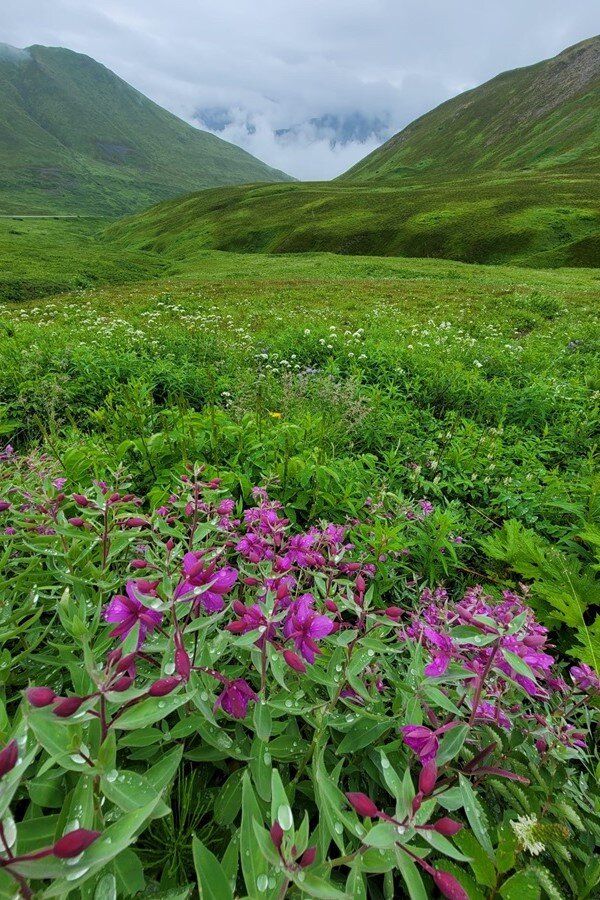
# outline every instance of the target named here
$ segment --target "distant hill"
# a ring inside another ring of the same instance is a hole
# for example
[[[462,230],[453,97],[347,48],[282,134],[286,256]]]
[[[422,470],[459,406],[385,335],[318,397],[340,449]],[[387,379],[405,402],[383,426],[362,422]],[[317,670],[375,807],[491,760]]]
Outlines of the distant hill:
[[[106,237],[121,244],[161,253],[175,260],[208,249],[253,252],[292,252],[325,251],[353,254],[444,257],[468,262],[511,263],[533,266],[600,266],[600,36],[571,47],[549,61],[507,73],[438,107],[409,126],[334,182],[221,189],[197,194],[157,206],[111,227]]]
[[[443,104],[415,121],[340,177],[343,183],[397,182],[415,178],[421,180],[434,176],[454,177],[466,174],[529,172],[600,175],[600,35],[569,48],[553,58],[528,67],[505,72],[490,81]]]
[[[69,213],[116,216],[139,210],[157,201],[195,190],[229,184],[290,181],[289,176],[270,167],[238,147],[195,128],[158,106],[102,65],[88,57],[66,49],[34,46],[21,50],[0,43],[0,213]]]

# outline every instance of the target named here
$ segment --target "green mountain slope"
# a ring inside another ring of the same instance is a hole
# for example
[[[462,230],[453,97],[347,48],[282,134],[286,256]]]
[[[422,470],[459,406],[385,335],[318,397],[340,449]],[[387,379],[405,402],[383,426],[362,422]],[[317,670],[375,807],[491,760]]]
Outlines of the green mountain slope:
[[[291,180],[284,174],[271,168],[238,147],[191,126],[161,108],[96,61],[66,49],[34,46],[22,51],[0,43],[0,213],[37,213],[117,215],[138,210],[158,201],[187,192],[220,185]]]
[[[211,191],[163,204],[117,224],[106,233],[110,240],[182,259],[207,249],[266,252],[330,251],[334,253],[434,257],[481,263],[510,263],[533,266],[600,266],[600,38],[591,39],[566,51],[552,60],[504,75],[432,111],[333,183],[258,186]]]
[[[532,171],[600,174],[600,35],[567,49],[552,59],[527,67],[503,73],[490,81],[447,102],[420,118],[357,164],[339,179],[346,183],[386,182],[433,175],[454,176],[469,173]]]

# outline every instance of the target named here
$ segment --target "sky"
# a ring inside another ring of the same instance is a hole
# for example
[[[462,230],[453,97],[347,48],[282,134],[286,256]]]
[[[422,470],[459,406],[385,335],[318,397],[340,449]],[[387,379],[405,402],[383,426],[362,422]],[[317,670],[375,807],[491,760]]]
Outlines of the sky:
[[[158,103],[193,124],[241,146],[273,166],[303,180],[328,179],[340,174],[408,123],[445,100],[504,71],[544,59],[581,40],[600,33],[600,0],[0,0],[0,41],[21,47],[37,44],[63,46],[92,56]]]

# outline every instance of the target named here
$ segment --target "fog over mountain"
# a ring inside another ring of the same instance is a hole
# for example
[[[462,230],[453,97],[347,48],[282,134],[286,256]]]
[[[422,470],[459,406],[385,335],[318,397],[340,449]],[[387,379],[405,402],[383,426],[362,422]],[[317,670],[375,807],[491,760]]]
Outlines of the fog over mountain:
[[[158,0],[64,0],[3,0],[1,40],[19,48],[37,44],[65,46],[99,60],[152,99],[183,118],[245,148],[271,165],[304,179],[330,178],[345,170],[415,118],[441,102],[505,70],[535,62],[600,31],[600,11],[597,0],[529,0],[493,0],[485,5],[471,0],[347,0],[263,0],[259,5],[245,0],[172,0],[168,5]]]

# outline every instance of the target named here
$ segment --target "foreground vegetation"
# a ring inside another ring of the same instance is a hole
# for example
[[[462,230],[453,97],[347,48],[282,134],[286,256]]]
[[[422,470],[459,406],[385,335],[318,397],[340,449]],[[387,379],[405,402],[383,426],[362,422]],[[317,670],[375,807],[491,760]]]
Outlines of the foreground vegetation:
[[[0,551],[3,560],[2,715],[0,896],[118,897],[139,894],[168,897],[315,897],[586,898],[598,891],[600,823],[594,726],[598,711],[600,499],[597,459],[600,329],[595,271],[494,269],[423,260],[248,256],[198,252],[169,258],[170,278],[100,287],[28,302],[4,302],[0,319],[0,429],[7,444],[0,461]]]

